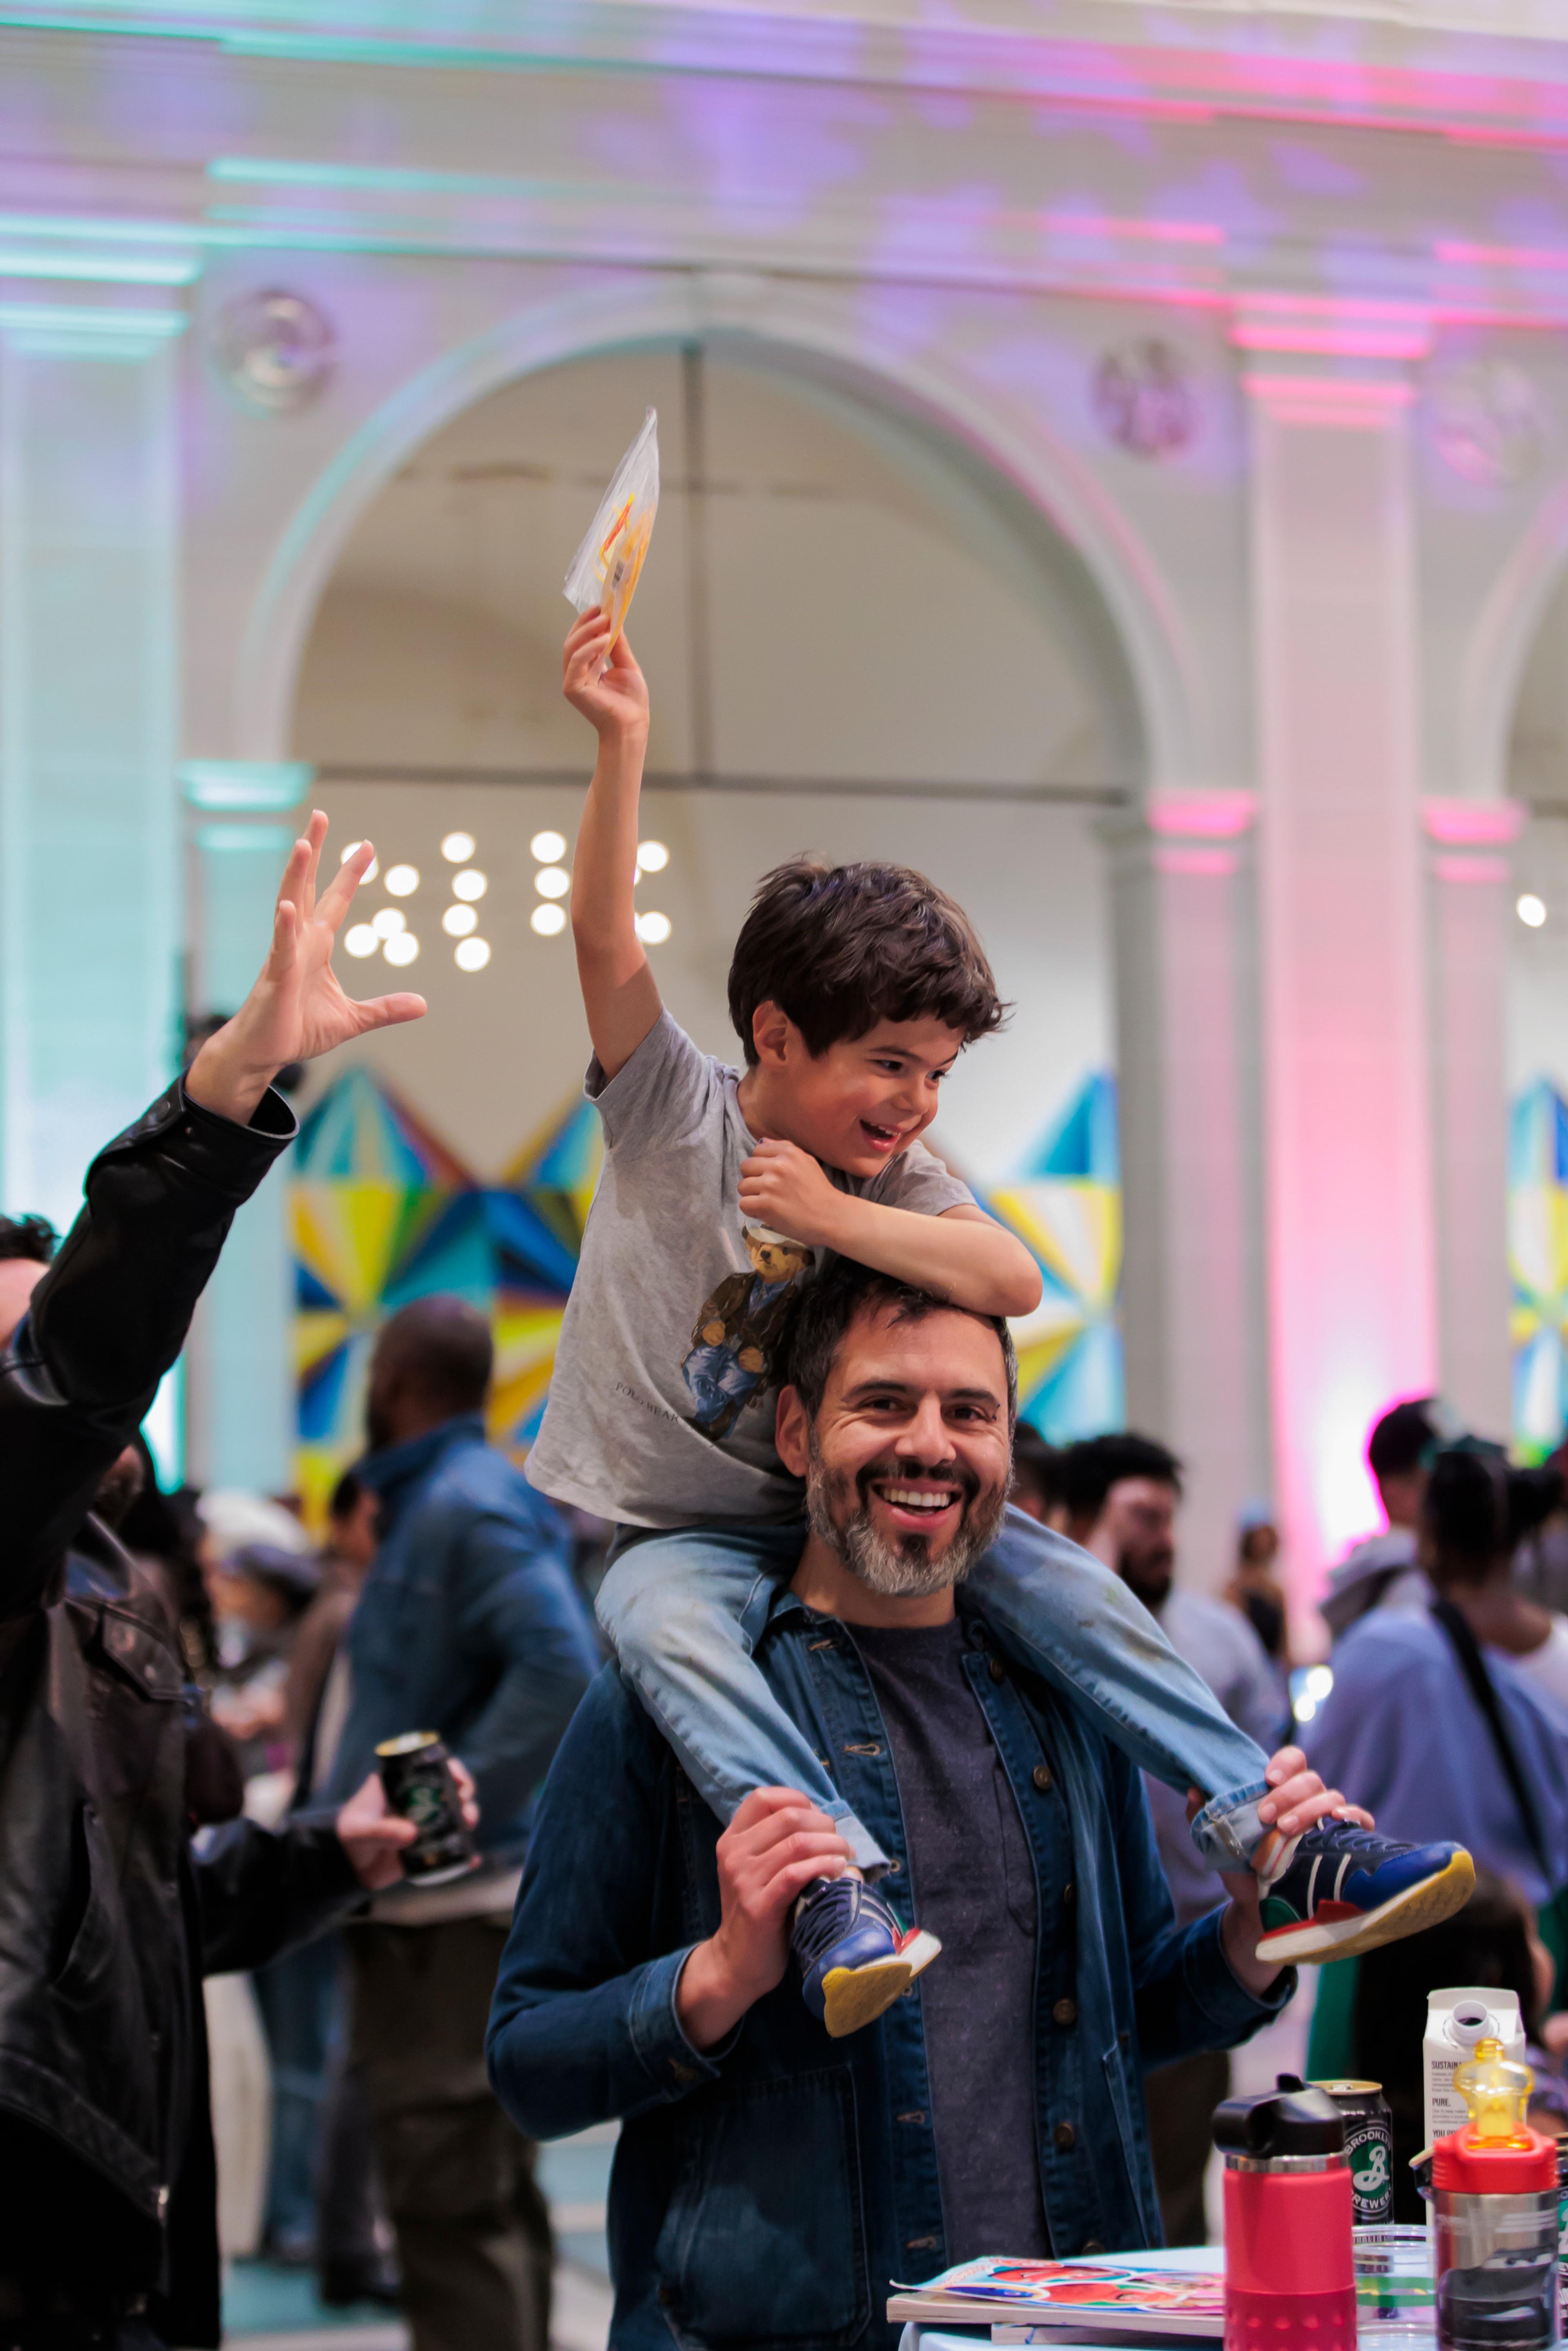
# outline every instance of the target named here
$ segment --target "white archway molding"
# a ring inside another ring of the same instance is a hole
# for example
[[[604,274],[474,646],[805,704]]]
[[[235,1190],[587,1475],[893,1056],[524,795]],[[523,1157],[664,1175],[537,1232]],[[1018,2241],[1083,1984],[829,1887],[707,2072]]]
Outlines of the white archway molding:
[[[1487,799],[1503,799],[1509,793],[1510,738],[1524,672],[1548,608],[1568,566],[1568,474],[1563,474],[1540,505],[1493,582],[1470,638],[1461,676],[1459,779],[1465,793]]]
[[[681,272],[572,294],[513,314],[430,363],[362,423],[321,474],[286,527],[267,568],[240,650],[236,693],[237,747],[242,758],[274,759],[287,755],[297,677],[314,614],[353,528],[385,484],[444,424],[506,383],[543,369],[625,346],[728,334],[840,369],[894,405],[924,412],[926,420],[975,452],[1055,527],[1085,563],[1118,633],[1136,692],[1145,746],[1145,788],[1152,791],[1201,785],[1198,669],[1174,599],[1131,523],[1088,469],[1032,419],[996,398],[969,371],[928,352],[913,353],[874,321],[857,289]]]

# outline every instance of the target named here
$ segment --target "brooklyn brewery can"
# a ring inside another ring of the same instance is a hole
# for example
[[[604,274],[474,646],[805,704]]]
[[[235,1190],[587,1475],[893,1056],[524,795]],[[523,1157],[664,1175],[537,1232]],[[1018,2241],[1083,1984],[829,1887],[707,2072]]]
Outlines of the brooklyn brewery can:
[[[406,1878],[428,1886],[446,1882],[467,1873],[478,1861],[474,1841],[463,1821],[459,1794],[444,1742],[434,1732],[411,1732],[381,1743],[375,1750],[380,1775],[390,1809],[410,1821],[417,1832],[415,1843],[402,1851]]]
[[[1354,2226],[1357,2228],[1388,2225],[1392,2217],[1393,2188],[1393,2146],[1390,2110],[1379,2083],[1354,2080],[1322,2080],[1312,2085],[1330,2095],[1343,2118],[1345,2152],[1352,2177]]]

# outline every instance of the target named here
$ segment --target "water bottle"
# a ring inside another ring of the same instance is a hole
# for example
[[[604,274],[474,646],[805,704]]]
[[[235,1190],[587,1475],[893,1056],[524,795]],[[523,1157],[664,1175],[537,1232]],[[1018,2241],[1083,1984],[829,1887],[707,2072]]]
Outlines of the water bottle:
[[[1354,2351],[1356,2330],[1352,2181],[1344,2147],[1344,2123],[1332,2098],[1317,2088],[1277,2091],[1220,2104],[1214,2116],[1214,2142],[1224,2157],[1225,2351]]]
[[[1438,2344],[1447,2351],[1547,2351],[1558,2333],[1558,2143],[1530,2127],[1526,2115],[1533,2077],[1529,2066],[1508,2059],[1501,2040],[1486,2037],[1452,2078],[1470,2117],[1463,2128],[1437,2141],[1433,2156]]]

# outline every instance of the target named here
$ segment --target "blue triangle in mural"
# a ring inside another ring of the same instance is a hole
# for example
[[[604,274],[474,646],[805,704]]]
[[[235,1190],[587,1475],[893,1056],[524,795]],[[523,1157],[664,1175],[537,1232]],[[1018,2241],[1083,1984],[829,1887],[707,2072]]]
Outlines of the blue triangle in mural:
[[[1120,1181],[1116,1081],[1108,1071],[1092,1072],[1035,1149],[1024,1157],[1017,1180],[1049,1178],[1088,1180],[1113,1186]]]
[[[497,1280],[504,1287],[529,1289],[541,1286],[562,1297],[570,1290],[576,1270],[576,1258],[527,1198],[512,1191],[492,1191],[486,1196],[489,1226],[498,1255]]]
[[[1568,1179],[1568,1105],[1549,1080],[1540,1079],[1528,1087],[1514,1103],[1510,1121],[1510,1179],[1512,1184],[1534,1186],[1557,1184]]]

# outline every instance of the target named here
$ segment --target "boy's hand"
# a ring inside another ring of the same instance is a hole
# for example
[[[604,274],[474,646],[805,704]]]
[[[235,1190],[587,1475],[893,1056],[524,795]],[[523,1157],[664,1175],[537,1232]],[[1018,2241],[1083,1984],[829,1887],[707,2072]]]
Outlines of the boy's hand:
[[[567,635],[563,654],[563,692],[568,701],[590,721],[602,742],[645,738],[651,719],[647,684],[623,632],[605,661],[611,635],[611,620],[597,609],[580,616]]]
[[[791,1142],[765,1138],[741,1165],[738,1197],[745,1220],[760,1223],[811,1247],[832,1247],[832,1233],[843,1198],[811,1155]]]

